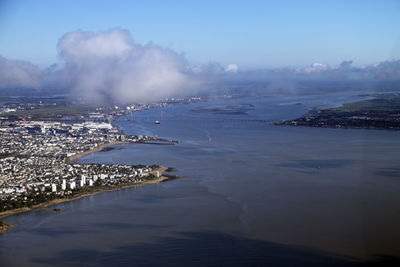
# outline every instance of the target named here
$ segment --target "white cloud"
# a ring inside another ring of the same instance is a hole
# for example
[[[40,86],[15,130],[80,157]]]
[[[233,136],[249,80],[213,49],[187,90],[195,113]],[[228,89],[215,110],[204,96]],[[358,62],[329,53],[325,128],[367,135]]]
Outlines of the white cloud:
[[[367,81],[376,80],[400,80],[400,60],[385,61],[378,64],[356,68],[349,59],[334,67],[319,62],[303,68],[262,69],[251,71],[239,71],[237,64],[231,64],[224,66],[216,62],[195,66],[189,65],[184,56],[170,49],[151,44],[142,45],[135,43],[128,31],[120,29],[111,30],[95,33],[80,30],[68,33],[61,37],[58,43],[58,52],[64,63],[59,67],[52,66],[45,70],[41,70],[36,66],[28,62],[11,60],[6,59],[0,56],[0,88],[21,88],[54,89],[86,98],[91,101],[130,102],[145,102],[158,100],[164,97],[195,94],[200,89],[204,90],[217,87],[225,82],[234,81],[273,81],[274,87],[289,87],[292,81],[303,80],[363,80]]]
[[[118,102],[151,101],[176,94],[180,94],[194,87],[195,83],[191,77],[188,65],[184,57],[171,50],[152,44],[145,45],[135,44],[127,31],[119,29],[113,29],[108,31],[96,33],[77,31],[65,34],[58,43],[59,53],[65,61],[65,66],[59,74],[61,81],[76,94],[84,96],[95,101],[109,100]]]
[[[300,73],[306,74],[310,74],[317,73],[329,70],[330,68],[328,65],[319,63],[313,63],[308,67],[296,69],[296,72],[302,74]]]
[[[41,70],[36,66],[28,62],[12,60],[9,60],[5,58],[0,56],[0,88],[34,88],[38,88],[41,83]]]
[[[236,73],[239,69],[239,67],[235,64],[230,64],[225,68],[225,72],[228,73]]]

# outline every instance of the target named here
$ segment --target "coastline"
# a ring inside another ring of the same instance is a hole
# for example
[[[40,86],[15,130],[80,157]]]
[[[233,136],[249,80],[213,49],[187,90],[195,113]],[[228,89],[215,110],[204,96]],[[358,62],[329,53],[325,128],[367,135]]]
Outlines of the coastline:
[[[279,122],[273,122],[272,125],[281,126],[298,126],[324,128],[362,129],[383,130],[391,130],[400,131],[400,94],[378,94],[372,99],[358,101],[346,103],[339,107],[315,110],[310,111],[301,117],[294,119],[286,120]]]
[[[24,207],[0,212],[0,235],[5,232],[9,229],[13,227],[13,225],[1,220],[7,217],[20,214],[25,213],[36,210],[45,209],[55,205],[80,199],[85,197],[95,195],[104,192],[117,190],[129,188],[133,187],[137,187],[149,184],[155,184],[179,178],[178,176],[174,176],[168,175],[163,176],[164,172],[168,172],[170,168],[162,166],[160,166],[156,169],[152,170],[149,174],[155,174],[158,170],[159,178],[145,180],[141,182],[137,183],[125,183],[120,185],[110,186],[92,187],[89,192],[84,192],[78,193],[72,197],[62,198],[58,198],[45,202],[29,207]],[[103,143],[89,150],[78,153],[69,157],[66,157],[63,161],[66,163],[72,163],[76,160],[87,155],[99,152],[101,152],[104,148],[115,145],[133,143],[128,141],[113,141],[111,142]],[[142,142],[145,144],[154,144],[165,145],[167,144],[152,143],[148,143]],[[168,143],[168,145],[174,145],[169,143]]]
[[[134,187],[137,187],[149,184],[155,184],[167,181],[171,179],[171,178],[161,175],[169,168],[160,165],[160,167],[150,172],[151,173],[159,172],[160,176],[159,178],[148,180],[143,181],[139,183],[129,183],[106,188],[102,187],[98,188],[93,188],[93,191],[89,192],[85,192],[77,195],[73,197],[69,198],[56,199],[46,202],[30,207],[26,207],[10,210],[5,211],[0,213],[0,220],[10,216],[24,213],[36,210],[47,208],[51,206],[80,199],[89,196],[95,195],[103,192],[112,191]],[[12,224],[2,222],[3,226],[0,229],[0,234],[6,231],[12,227]],[[90,151],[87,151],[74,155],[75,156],[82,154],[86,155]],[[116,144],[115,143],[111,144],[105,144],[106,146]],[[94,152],[92,150],[89,154]]]
[[[100,152],[106,147],[114,145],[122,144],[126,144],[130,142],[118,141],[113,141],[115,142],[105,143],[101,144],[94,148],[93,149],[81,152],[66,158],[65,161],[66,162],[71,162],[85,156],[93,153]]]
[[[164,139],[160,141],[166,141],[166,143],[149,142],[139,142],[119,141],[115,141],[101,144],[94,148],[86,151],[81,152],[66,158],[65,161],[66,163],[70,163],[80,158],[93,153],[100,152],[105,148],[110,146],[122,144],[139,144],[158,145],[176,145],[175,141],[172,141]],[[172,143],[167,143],[168,142],[174,142]]]

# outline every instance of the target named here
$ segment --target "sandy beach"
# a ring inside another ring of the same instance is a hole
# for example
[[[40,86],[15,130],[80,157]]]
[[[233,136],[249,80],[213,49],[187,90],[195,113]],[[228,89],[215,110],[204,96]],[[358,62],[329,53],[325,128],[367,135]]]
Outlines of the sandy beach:
[[[105,143],[101,144],[94,148],[93,149],[81,152],[69,157],[64,161],[67,162],[71,162],[84,156],[94,153],[102,151],[105,147],[109,147],[109,146],[121,144],[126,144],[130,142],[117,141],[113,141],[115,142]]]

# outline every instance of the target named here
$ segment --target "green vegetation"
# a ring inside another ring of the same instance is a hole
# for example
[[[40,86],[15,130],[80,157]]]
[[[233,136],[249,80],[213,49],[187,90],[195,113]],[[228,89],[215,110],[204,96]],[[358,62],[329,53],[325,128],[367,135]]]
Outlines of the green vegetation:
[[[322,127],[351,128],[385,129],[400,129],[400,94],[385,94],[383,95],[376,95],[374,99],[344,104],[342,107],[334,108],[323,110],[314,110],[305,116],[294,120],[290,120],[274,124],[276,125],[286,125],[299,126]]]
[[[8,223],[6,223],[2,221],[0,221],[0,233],[7,231],[8,229],[12,227],[12,225]]]
[[[386,95],[379,95],[374,99],[355,102],[351,103],[347,103],[340,107],[326,110],[326,111],[339,112],[383,112],[400,112],[400,94],[388,94]]]
[[[0,200],[0,212],[26,207],[30,208],[38,205],[44,203],[57,199],[71,199],[75,197],[83,195],[107,190],[111,190],[123,186],[135,185],[135,182],[127,181],[111,185],[103,185],[100,180],[97,180],[93,186],[88,186],[77,188],[71,191],[70,195],[60,195],[48,192],[32,192],[26,193],[21,197],[15,199],[10,196],[8,198]],[[144,179],[149,180],[153,180],[158,178],[154,175],[150,174]],[[136,165],[139,166],[145,166],[143,165]],[[154,167],[159,165],[153,165]]]
[[[37,194],[31,193],[26,195],[27,199],[28,200],[24,200],[20,198],[16,199],[11,198],[11,196],[6,199],[0,201],[0,212],[1,212],[14,209],[26,207],[31,207],[39,204],[45,202],[56,199],[57,198],[62,198],[59,196],[57,196],[53,194],[39,193]]]
[[[102,185],[99,181],[94,184],[96,186],[90,187],[84,187],[75,189],[71,191],[72,193],[64,196],[51,193],[47,192],[31,192],[24,195],[27,198],[21,198],[13,199],[11,196],[6,199],[0,200],[0,212],[11,210],[19,208],[28,207],[28,208],[47,202],[57,199],[73,198],[80,195],[87,193],[91,193],[105,190],[113,188],[117,186],[108,186]]]
[[[0,159],[6,158],[12,156],[14,156],[14,154],[12,153],[5,152],[7,153],[0,153]]]
[[[10,116],[23,117],[28,117],[28,116],[33,118],[52,117],[56,116],[61,117],[66,116],[70,116],[87,113],[88,112],[95,111],[96,107],[89,105],[70,105],[56,106],[48,105],[50,106],[45,106],[38,108],[30,110],[26,110],[14,112],[9,113]]]
[[[146,179],[151,180],[157,179],[157,177],[155,175],[151,174],[149,174],[146,178]]]

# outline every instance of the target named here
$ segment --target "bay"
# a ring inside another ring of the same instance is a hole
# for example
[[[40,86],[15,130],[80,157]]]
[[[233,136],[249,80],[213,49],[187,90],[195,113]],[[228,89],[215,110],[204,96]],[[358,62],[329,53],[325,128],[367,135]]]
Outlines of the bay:
[[[16,226],[0,237],[0,266],[80,265],[84,266],[169,265],[201,266],[214,265],[353,266],[378,255],[384,257],[400,255],[400,206],[400,166],[400,132],[379,130],[341,129],[271,126],[270,122],[297,117],[316,107],[320,108],[337,106],[343,103],[365,98],[349,94],[339,94],[328,96],[297,96],[231,99],[220,99],[208,102],[173,106],[127,114],[115,123],[128,134],[152,135],[180,140],[176,146],[133,144],[116,145],[114,150],[92,154],[78,160],[87,163],[155,164],[174,167],[182,178],[164,183],[103,193],[56,206],[65,210],[58,213],[42,210],[6,218]],[[161,125],[154,124],[160,119]]]

